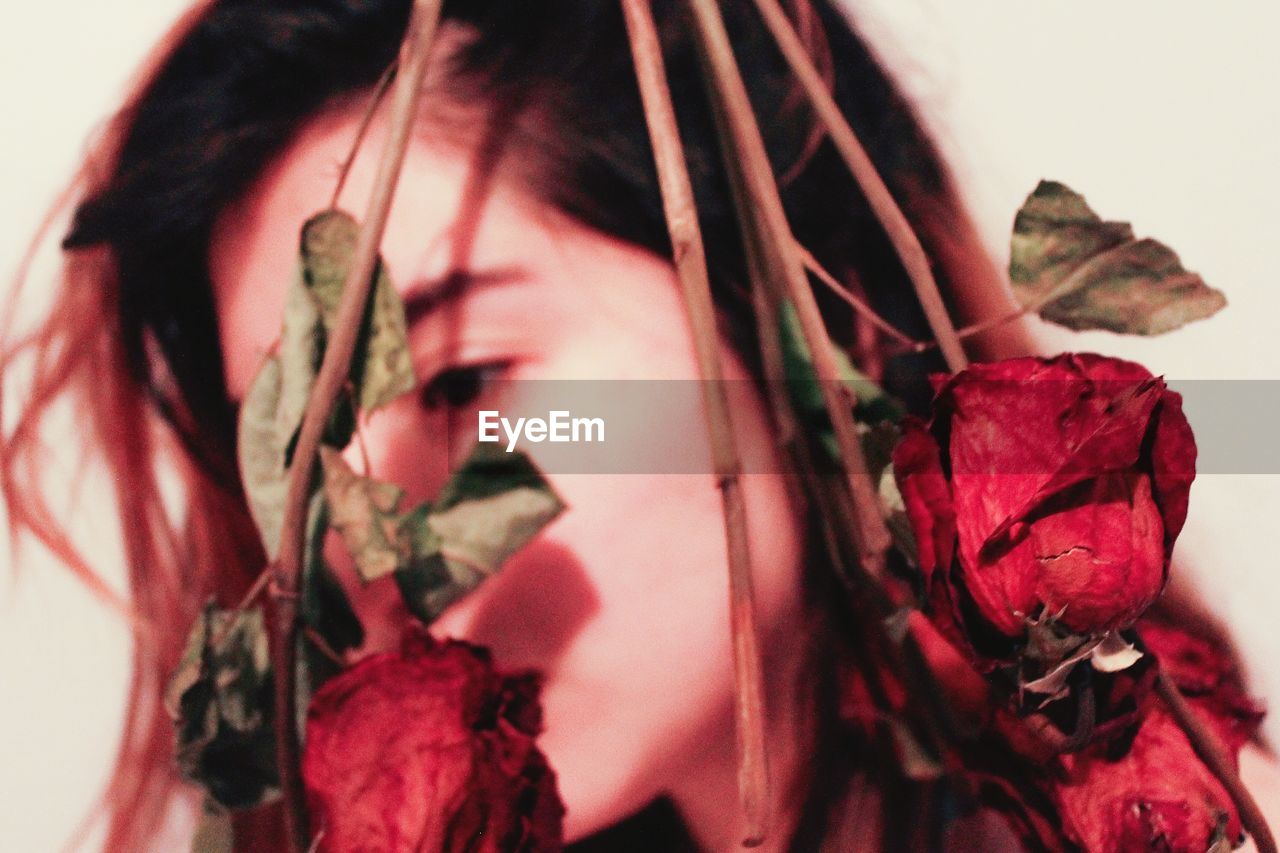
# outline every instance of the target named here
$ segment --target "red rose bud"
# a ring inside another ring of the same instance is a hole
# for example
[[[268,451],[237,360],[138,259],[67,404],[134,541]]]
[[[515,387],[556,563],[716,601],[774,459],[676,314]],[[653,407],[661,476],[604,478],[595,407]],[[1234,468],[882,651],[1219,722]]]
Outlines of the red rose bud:
[[[940,383],[929,424],[909,418],[893,458],[896,475],[917,541],[927,597],[944,632],[960,637],[985,667],[1015,660],[1027,649],[1029,621],[1036,620],[1067,636],[1094,637],[1132,625],[1161,592],[1166,580],[1171,549],[1185,518],[1196,448],[1178,396],[1138,364],[1083,353],[1052,358],[1022,358],[973,366]]]
[[[1160,850],[1172,853],[1203,853],[1224,837],[1234,844],[1241,835],[1240,823],[1226,791],[1195,754],[1185,735],[1167,712],[1157,706],[1147,714],[1124,757],[1110,761],[1105,745],[1098,745],[1081,754],[1063,757],[1070,778],[1055,791],[1066,834],[1084,849],[1092,851]]]
[[[358,851],[451,853],[462,850],[492,853],[553,851],[562,849],[561,821],[563,810],[556,791],[554,774],[533,742],[541,727],[537,679],[530,675],[510,677],[495,672],[487,650],[456,641],[436,642],[423,632],[407,633],[399,653],[371,656],[326,683],[314,697],[308,711],[302,771],[313,825],[323,850],[347,853]]]

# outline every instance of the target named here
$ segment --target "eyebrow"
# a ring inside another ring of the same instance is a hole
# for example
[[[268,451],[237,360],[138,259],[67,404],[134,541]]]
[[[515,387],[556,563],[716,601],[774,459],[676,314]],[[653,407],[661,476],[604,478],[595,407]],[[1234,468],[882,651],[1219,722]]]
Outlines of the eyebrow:
[[[412,284],[403,298],[406,323],[410,328],[432,313],[478,289],[499,286],[507,286],[530,278],[531,274],[526,268],[516,265],[479,271],[465,270],[454,270],[437,279]]]

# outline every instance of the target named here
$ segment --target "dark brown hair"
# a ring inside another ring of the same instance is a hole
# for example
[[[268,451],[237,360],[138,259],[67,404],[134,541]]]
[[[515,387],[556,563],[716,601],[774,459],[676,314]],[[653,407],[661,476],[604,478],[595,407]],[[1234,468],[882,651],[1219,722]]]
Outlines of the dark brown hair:
[[[80,176],[80,201],[63,244],[69,255],[56,308],[34,337],[4,350],[4,375],[20,352],[35,357],[35,385],[14,429],[0,444],[0,480],[14,526],[32,531],[88,581],[94,574],[31,485],[38,482],[39,422],[50,405],[65,393],[77,395],[88,418],[90,446],[101,452],[115,477],[127,550],[132,608],[137,620],[130,720],[106,803],[110,811],[108,847],[136,850],[153,834],[175,779],[171,766],[172,734],[159,702],[160,686],[179,654],[184,632],[208,594],[233,603],[265,562],[242,497],[234,462],[235,407],[226,394],[206,258],[212,225],[221,210],[243,193],[307,120],[334,100],[368,92],[393,60],[408,16],[409,0],[212,0],[191,11],[165,42],[134,95],[97,145]],[[449,60],[445,87],[454,96],[527,116],[519,141],[537,164],[526,179],[541,198],[600,231],[667,256],[670,248],[620,9],[608,0],[471,0],[444,3],[444,20],[469,34]],[[727,0],[722,8],[797,238],[899,328],[923,338],[924,323],[908,282],[852,179],[821,131],[751,3]],[[867,46],[830,0],[793,0],[788,9],[839,103],[926,243],[944,287],[960,312],[989,316],[1003,310],[1006,297],[986,284],[995,279],[923,126]],[[684,4],[657,0],[654,5],[704,231],[716,298],[727,328],[745,356],[757,352],[738,231]],[[840,303],[823,300],[832,333],[905,393],[931,363],[925,358],[884,360],[874,335],[855,335],[855,320]],[[174,530],[161,505],[154,463],[159,448],[172,444],[189,492],[185,525]],[[822,837],[823,809],[813,809],[809,837]]]

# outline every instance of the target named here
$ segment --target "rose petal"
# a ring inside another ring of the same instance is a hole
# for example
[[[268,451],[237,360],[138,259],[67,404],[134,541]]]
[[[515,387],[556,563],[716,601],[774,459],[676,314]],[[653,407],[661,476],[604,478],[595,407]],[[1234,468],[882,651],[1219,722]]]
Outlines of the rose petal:
[[[548,851],[561,849],[561,811],[552,773],[532,740],[540,728],[536,678],[529,676],[504,677],[494,670],[486,650],[458,642],[437,643],[422,631],[409,633],[399,654],[373,655],[325,683],[309,707],[302,771],[315,830],[322,831],[322,849],[334,851],[424,851],[446,853],[461,849],[496,852],[508,850]]]

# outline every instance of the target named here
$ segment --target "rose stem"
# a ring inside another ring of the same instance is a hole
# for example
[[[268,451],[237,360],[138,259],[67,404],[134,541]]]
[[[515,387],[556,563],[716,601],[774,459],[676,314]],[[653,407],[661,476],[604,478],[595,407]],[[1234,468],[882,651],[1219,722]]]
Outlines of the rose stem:
[[[962,340],[988,331],[1031,314],[1037,314],[1049,304],[1070,294],[1088,284],[1096,271],[1113,262],[1122,252],[1127,244],[1098,253],[1075,269],[1056,285],[1035,299],[1010,312],[966,326],[957,332],[958,337]],[[911,351],[921,352],[929,349],[936,344],[932,342],[914,342],[911,346]]]
[[[650,0],[621,0],[653,152],[674,259],[694,337],[714,466],[722,499],[729,558],[730,606],[736,685],[736,726],[739,760],[738,783],[745,824],[744,846],[756,846],[764,841],[769,817],[769,792],[762,671],[758,642],[745,509],[740,481],[741,467],[723,376],[717,328],[697,210],[677,124]]]
[[[917,341],[899,330],[873,310],[871,306],[854,294],[828,271],[821,264],[805,247],[797,242],[796,250],[800,255],[806,268],[840,299],[850,305],[852,309],[865,318],[874,326],[898,342],[913,348],[924,346],[927,342]]]
[[[834,350],[813,297],[796,242],[789,230],[767,156],[715,0],[691,0],[701,37],[701,58],[711,83],[710,94],[729,179],[742,227],[757,313],[768,315],[759,319],[762,335],[777,334],[776,313],[778,300],[789,296],[795,303],[845,465],[848,490],[826,489],[816,476],[802,446],[794,447],[803,474],[819,503],[827,540],[836,560],[854,571],[847,579],[859,581],[881,616],[889,615],[895,605],[882,583],[884,559],[890,539],[851,418],[852,400],[839,393],[844,391],[834,360]],[[929,734],[940,742],[948,727],[930,714],[939,703],[928,698],[945,694],[932,670],[924,663],[923,654],[907,655],[905,647],[917,642],[909,635],[901,646],[890,639],[885,647],[899,671],[903,672]],[[766,339],[760,344],[770,371],[771,387],[783,380],[775,341]],[[787,402],[775,400],[775,411],[786,428],[796,430],[795,419],[787,412]],[[787,285],[783,295],[776,292],[779,282]],[[844,540],[853,553],[840,545]]]
[[[928,258],[918,238],[819,74],[777,0],[754,0],[759,10],[786,60],[808,95],[814,109],[830,134],[835,145],[863,192],[869,205],[884,229],[916,291],[919,300],[949,369],[954,373],[967,366],[968,361],[955,330],[930,267]]]
[[[328,416],[345,383],[367,303],[380,244],[412,130],[428,61],[428,53],[439,19],[441,0],[415,0],[401,52],[390,117],[390,127],[337,311],[332,332],[304,414],[288,480],[280,547],[274,578],[276,611],[272,626],[272,659],[275,672],[275,723],[277,738],[277,760],[285,803],[286,829],[292,849],[300,851],[308,847],[308,829],[300,775],[298,734],[295,719],[294,659],[297,628],[297,586],[305,545],[306,507],[312,486],[316,452]]]
[[[808,345],[845,468],[852,506],[831,521],[850,537],[859,574],[877,607],[886,615],[895,606],[879,580],[883,575],[884,557],[891,541],[852,420],[852,402],[840,380],[833,348],[807,280],[798,245],[790,231],[766,151],[715,0],[690,0],[700,37],[701,58],[710,82],[710,94],[731,188],[743,229],[752,279],[765,282],[766,289],[775,290],[780,282],[785,286],[784,294],[773,294],[773,303],[757,294],[757,310],[776,311],[778,298],[792,298]],[[909,670],[909,688],[920,702],[930,734],[939,739],[947,727],[931,717],[928,695],[943,695],[935,674],[923,661],[923,655],[909,656],[891,640],[887,648],[900,670]],[[776,327],[776,323],[763,322],[762,328]],[[767,357],[771,342],[762,342]],[[904,644],[915,644],[915,638],[909,635]],[[834,506],[843,501],[837,493]]]
[[[365,136],[375,117],[377,110],[396,75],[398,66],[398,59],[391,63],[378,80],[358,126],[349,152],[340,168],[338,178],[332,193],[329,208],[336,209],[340,196]]]
[[[231,612],[231,616],[221,630],[210,641],[210,646],[215,649],[221,646],[223,642],[239,624],[247,610],[268,586],[273,574],[271,568],[267,567],[262,570]]]
[[[1029,305],[995,317],[968,325],[957,330],[957,337],[963,341],[993,330],[1008,323],[1016,321],[1035,312],[1037,308],[1043,306]],[[924,352],[938,346],[937,341],[904,341],[899,341],[906,346],[906,352]]]
[[[784,296],[792,301],[809,348],[838,447],[853,503],[854,531],[859,558],[866,571],[879,578],[890,539],[852,417],[853,396],[841,380],[833,346],[824,325],[787,221],[768,157],[716,0],[691,0],[704,68],[709,80],[711,98],[721,136],[725,161],[746,243],[759,253],[758,275],[772,287],[784,286]]]
[[[1244,784],[1219,737],[1204,724],[1187,702],[1171,678],[1163,672],[1157,676],[1156,690],[1198,756],[1224,787],[1237,809],[1243,826],[1252,838],[1259,853],[1277,853],[1276,843],[1261,811]]]
[[[818,261],[803,245],[797,243],[797,248],[807,269],[834,294],[881,331],[904,347],[906,352],[924,352],[939,346],[936,340],[917,340],[899,330],[872,309],[870,305],[853,293]],[[1010,312],[957,329],[955,334],[959,340],[964,341],[1035,313],[1046,304],[1062,295],[1055,290],[1049,296]]]

